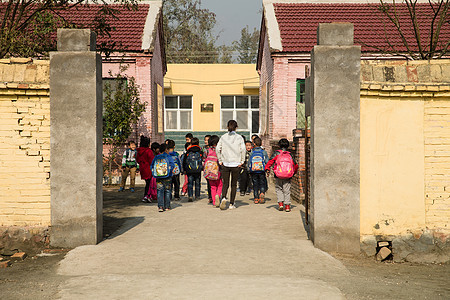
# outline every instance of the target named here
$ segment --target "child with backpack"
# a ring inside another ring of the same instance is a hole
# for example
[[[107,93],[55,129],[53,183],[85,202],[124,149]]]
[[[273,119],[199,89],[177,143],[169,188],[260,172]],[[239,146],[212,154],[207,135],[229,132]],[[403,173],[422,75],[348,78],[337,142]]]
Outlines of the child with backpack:
[[[249,158],[248,165],[248,169],[250,173],[253,182],[254,202],[256,204],[260,203],[261,204],[265,203],[265,196],[267,181],[265,173],[265,168],[268,161],[268,155],[266,151],[261,148],[262,142],[261,138],[257,137],[254,140],[255,147],[252,150]]]
[[[150,187],[152,178],[151,170],[150,166],[154,158],[154,152],[149,148],[150,144],[150,139],[141,135],[140,146],[137,150],[137,157],[136,159],[140,167],[140,171],[141,179],[146,181],[146,185],[144,191],[144,197],[141,202],[147,203],[151,203]]]
[[[124,152],[122,160],[122,178],[120,187],[118,191],[120,192],[124,191],[126,180],[130,173],[130,191],[133,192],[135,191],[135,181],[136,171],[139,167],[138,162],[137,164],[136,158],[137,154],[136,145],[134,141],[130,141],[127,148]]]
[[[245,141],[246,152],[244,164],[240,167],[239,182],[240,197],[241,196],[245,196],[246,192],[248,195],[252,189],[252,182],[251,175],[248,168],[248,163],[253,145],[251,141]]]
[[[179,155],[175,150],[175,143],[172,139],[167,141],[167,145],[169,152],[169,153],[174,161],[175,166],[172,173],[173,173],[172,180],[172,187],[174,194],[174,200],[179,202],[180,198],[180,179],[181,167],[181,163]]]
[[[214,207],[219,207],[220,202],[220,198],[222,190],[223,184],[221,177],[218,159],[216,151],[216,146],[219,141],[219,137],[217,135],[213,135],[209,138],[208,143],[209,147],[204,152],[205,157],[203,166],[204,172],[204,177],[207,179],[211,192],[212,203]]]
[[[290,192],[291,182],[290,184],[291,179],[298,170],[298,166],[292,153],[288,151],[289,143],[288,139],[281,139],[278,143],[280,150],[275,151],[267,164],[265,168],[266,172],[269,173],[272,166],[274,171],[275,181],[275,187],[279,206],[279,210],[289,212],[291,211],[290,204],[291,206]]]
[[[199,145],[199,139],[195,137],[191,139],[191,144],[188,148],[183,158],[183,171],[187,174],[188,178],[188,202],[193,202],[194,192],[194,185],[195,187],[195,198],[198,199],[200,198],[200,184],[202,168],[203,153]]]
[[[180,158],[181,162],[181,172],[184,177],[184,182],[181,191],[181,196],[185,196],[187,195],[188,183],[188,177],[183,168],[183,165],[184,157],[186,153],[189,146],[191,145],[190,142],[186,142],[184,147],[184,151]]]
[[[169,151],[166,144],[161,144],[159,150],[160,154],[157,155],[154,159],[151,166],[152,172],[153,177],[156,178],[157,194],[158,207],[160,212],[171,209],[170,202],[172,194],[172,181],[173,169],[175,168],[175,164],[173,159],[171,155],[169,155]]]

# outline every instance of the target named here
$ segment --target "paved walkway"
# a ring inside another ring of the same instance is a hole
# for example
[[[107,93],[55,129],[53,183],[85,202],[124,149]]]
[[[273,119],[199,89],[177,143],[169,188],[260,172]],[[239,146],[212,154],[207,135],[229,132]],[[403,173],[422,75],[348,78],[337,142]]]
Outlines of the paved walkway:
[[[109,210],[110,215],[126,216],[126,221],[118,231],[98,245],[79,247],[69,252],[60,265],[57,273],[68,276],[58,292],[62,299],[271,299],[343,299],[341,291],[331,284],[334,280],[348,276],[349,272],[338,260],[315,248],[308,239],[302,221],[301,207],[297,203],[290,213],[278,211],[273,185],[271,186],[266,204],[253,205],[249,196],[237,197],[237,209],[222,211],[207,204],[207,198],[189,204],[186,199],[172,204],[174,210],[158,214],[156,204],[141,205],[139,195],[128,193],[117,193],[117,197],[130,197],[130,206],[120,211]]]

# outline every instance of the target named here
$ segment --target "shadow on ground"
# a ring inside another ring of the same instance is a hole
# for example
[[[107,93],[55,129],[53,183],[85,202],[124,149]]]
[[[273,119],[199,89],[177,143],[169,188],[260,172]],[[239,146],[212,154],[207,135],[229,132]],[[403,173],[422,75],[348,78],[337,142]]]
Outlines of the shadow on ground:
[[[144,221],[145,217],[141,216],[133,217],[129,217],[127,213],[130,208],[140,206],[157,205],[153,203],[149,204],[141,201],[144,189],[143,187],[136,187],[136,191],[133,193],[128,190],[122,192],[118,192],[118,187],[112,186],[114,187],[103,187],[103,237],[109,239],[114,238],[124,233],[138,225]]]

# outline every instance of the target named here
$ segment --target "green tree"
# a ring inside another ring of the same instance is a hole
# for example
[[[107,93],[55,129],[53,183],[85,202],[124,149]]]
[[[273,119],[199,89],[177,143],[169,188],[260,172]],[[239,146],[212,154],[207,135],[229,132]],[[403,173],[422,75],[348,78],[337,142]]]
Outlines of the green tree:
[[[387,25],[394,26],[396,32],[400,39],[402,44],[406,51],[399,51],[386,32],[385,39],[388,45],[388,49],[377,49],[387,53],[401,55],[417,60],[425,60],[442,58],[449,52],[450,42],[450,38],[441,36],[442,29],[446,28],[447,33],[450,28],[450,16],[449,12],[450,6],[450,0],[429,0],[425,9],[422,5],[418,6],[418,0],[405,0],[391,1],[381,0],[377,8],[388,20],[382,19],[386,30]],[[413,39],[409,38],[406,31],[410,31],[412,27],[414,34]],[[406,10],[400,9],[400,5],[404,8],[406,5]],[[428,24],[425,29],[422,24]]]
[[[216,24],[216,15],[207,9],[201,8],[201,0],[164,0],[163,4],[164,20],[164,30],[166,41],[166,54],[168,63],[218,63],[219,52],[215,44],[217,38],[213,31]]]
[[[134,77],[130,77],[121,74],[126,68],[122,68],[118,74],[111,80],[107,80],[104,84],[103,93],[104,91],[103,103],[104,107],[103,120],[103,143],[109,147],[108,155],[104,157],[104,166],[108,169],[109,184],[111,184],[111,176],[114,165],[117,158],[118,151],[124,144],[135,128],[142,114],[145,110],[145,104],[140,102],[139,93],[139,88],[136,84]],[[114,76],[110,73],[111,77]]]
[[[258,49],[259,43],[260,32],[255,27],[251,33],[248,26],[247,26],[241,30],[241,36],[239,40],[233,42],[233,46],[234,50],[238,52],[238,63],[243,64],[251,64],[256,63]]]
[[[233,63],[233,59],[232,55],[233,51],[234,51],[232,46],[231,46],[222,45],[218,47],[219,52],[219,56],[218,63],[225,64],[229,64]]]
[[[7,0],[0,3],[0,58],[11,56],[22,56],[26,57],[41,56],[47,56],[49,51],[56,50],[56,42],[53,35],[58,27],[69,28],[83,27],[92,28],[100,36],[110,36],[110,32],[115,29],[108,24],[107,18],[118,18],[119,12],[110,5],[113,4],[121,4],[129,9],[137,9],[137,0],[114,0],[110,1],[104,0],[48,0],[44,1],[38,0]],[[100,4],[92,24],[81,24],[77,25],[74,21],[67,20],[61,16],[61,12],[65,10],[72,9],[88,3],[95,3]],[[108,53],[120,46],[110,42],[104,42],[100,47],[99,51]]]

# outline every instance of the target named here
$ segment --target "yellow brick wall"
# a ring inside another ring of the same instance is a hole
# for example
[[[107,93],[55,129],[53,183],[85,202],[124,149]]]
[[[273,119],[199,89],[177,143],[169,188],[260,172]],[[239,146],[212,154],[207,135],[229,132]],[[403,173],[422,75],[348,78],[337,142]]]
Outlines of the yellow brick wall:
[[[49,87],[49,60],[35,60],[24,58],[0,59],[0,226],[50,226],[50,110]]]
[[[425,167],[425,195],[426,217],[426,223],[428,228],[442,227],[450,229],[450,96],[445,99],[430,101],[425,101],[424,112]]]

